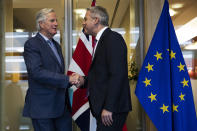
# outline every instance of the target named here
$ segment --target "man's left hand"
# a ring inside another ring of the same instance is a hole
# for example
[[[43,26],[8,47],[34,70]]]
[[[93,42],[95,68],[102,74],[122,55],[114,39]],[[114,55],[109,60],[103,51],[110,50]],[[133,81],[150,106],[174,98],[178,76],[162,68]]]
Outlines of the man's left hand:
[[[113,122],[112,116],[112,112],[108,111],[104,109],[103,108],[101,115],[102,123],[106,126],[111,126]]]

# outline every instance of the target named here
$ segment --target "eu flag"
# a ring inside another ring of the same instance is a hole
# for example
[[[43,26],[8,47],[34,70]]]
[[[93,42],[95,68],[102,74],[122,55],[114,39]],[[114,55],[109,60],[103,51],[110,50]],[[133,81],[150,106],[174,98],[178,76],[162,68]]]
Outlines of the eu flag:
[[[176,35],[174,29],[171,18],[169,14],[169,3],[165,0],[164,6],[157,26],[154,34],[148,51],[142,66],[139,76],[135,93],[146,112],[156,127],[160,131],[197,131],[197,122],[195,109],[190,79],[188,73]]]

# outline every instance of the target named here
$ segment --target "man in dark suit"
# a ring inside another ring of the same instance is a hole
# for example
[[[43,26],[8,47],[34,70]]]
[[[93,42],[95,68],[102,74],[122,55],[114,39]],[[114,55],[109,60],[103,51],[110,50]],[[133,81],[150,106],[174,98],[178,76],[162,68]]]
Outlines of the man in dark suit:
[[[61,49],[60,45],[52,38],[57,32],[57,25],[58,27],[56,15],[53,9],[48,9],[46,8],[39,11],[36,17],[36,21],[38,32],[36,36],[26,41],[24,48],[24,58],[28,73],[28,81],[29,87],[26,94],[24,110],[23,111],[23,115],[32,119],[32,123],[35,131],[72,131],[72,121],[71,116],[69,110],[70,107],[68,98],[67,89],[70,84],[77,84],[78,78],[78,73],[71,76],[65,76],[64,60]]]
[[[97,41],[95,46],[93,50],[93,59],[88,75],[85,79],[85,85],[84,83],[84,79],[80,76],[80,84],[84,84],[83,87],[87,87],[89,96],[88,95],[90,106],[93,116],[95,116],[97,120],[97,131],[122,131],[123,126],[126,120],[128,113],[131,109],[131,102],[129,82],[128,78],[127,55],[127,49],[126,44],[122,36],[116,32],[112,31],[108,26],[108,19],[109,19],[107,11],[103,7],[98,6],[94,7],[88,8],[84,19],[83,25],[85,33],[88,34],[93,35]]]

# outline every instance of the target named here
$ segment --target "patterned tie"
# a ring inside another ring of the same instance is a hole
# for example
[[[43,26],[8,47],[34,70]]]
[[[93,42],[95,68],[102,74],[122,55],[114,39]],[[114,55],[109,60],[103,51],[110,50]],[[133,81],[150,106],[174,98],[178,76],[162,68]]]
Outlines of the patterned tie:
[[[47,40],[47,42],[51,48],[59,63],[61,66],[61,60],[56,48],[53,42],[49,40]]]

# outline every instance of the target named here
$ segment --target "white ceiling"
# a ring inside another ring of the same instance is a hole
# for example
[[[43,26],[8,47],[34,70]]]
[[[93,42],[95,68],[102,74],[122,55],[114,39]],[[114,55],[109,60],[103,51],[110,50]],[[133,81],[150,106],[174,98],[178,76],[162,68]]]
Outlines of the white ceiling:
[[[196,33],[197,27],[196,29],[197,25],[197,1],[195,0],[169,0],[170,6],[170,8],[174,8],[172,7],[177,4],[182,4],[183,6],[183,7],[175,9],[176,8],[172,9],[178,13],[172,17],[173,23],[175,27],[176,31],[176,33],[179,43],[184,45],[186,41],[193,41],[196,36],[197,36],[197,31]]]
[[[183,7],[181,8],[175,9],[173,10],[177,11],[177,14],[174,16],[172,18],[174,25],[177,26],[177,27],[185,24],[195,17],[197,16],[197,1],[195,0],[169,0],[170,7],[172,8],[172,5],[177,4],[183,4]]]

